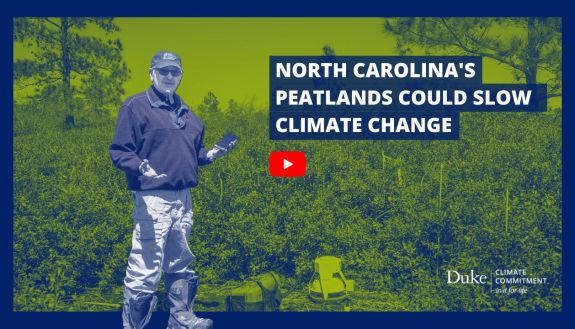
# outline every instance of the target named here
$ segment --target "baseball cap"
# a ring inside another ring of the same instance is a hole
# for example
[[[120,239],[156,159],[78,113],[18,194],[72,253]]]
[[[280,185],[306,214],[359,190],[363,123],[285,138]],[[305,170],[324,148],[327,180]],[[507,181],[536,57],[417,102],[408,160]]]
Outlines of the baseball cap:
[[[181,65],[181,60],[180,56],[172,52],[162,51],[158,51],[153,57],[151,63],[151,68],[161,68],[169,66],[175,66],[182,70]]]

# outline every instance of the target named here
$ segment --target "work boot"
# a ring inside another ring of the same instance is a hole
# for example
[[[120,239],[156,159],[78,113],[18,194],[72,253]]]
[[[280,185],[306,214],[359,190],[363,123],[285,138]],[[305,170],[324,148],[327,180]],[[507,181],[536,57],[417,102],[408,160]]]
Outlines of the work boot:
[[[157,298],[153,293],[139,292],[135,292],[125,287],[124,293],[125,301],[124,299],[122,318],[123,316],[123,323],[124,329],[142,329],[147,325],[151,317],[154,308],[157,302]]]
[[[168,298],[172,305],[170,309],[170,317],[168,323],[167,329],[213,329],[213,320],[201,318],[196,316],[192,309],[198,287],[198,276],[194,273],[165,273],[166,287],[168,294]]]

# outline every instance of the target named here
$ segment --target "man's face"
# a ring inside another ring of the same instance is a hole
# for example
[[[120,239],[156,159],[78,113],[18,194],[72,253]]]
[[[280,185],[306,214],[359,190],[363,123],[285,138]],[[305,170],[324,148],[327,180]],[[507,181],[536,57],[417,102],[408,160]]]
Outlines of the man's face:
[[[154,68],[151,73],[153,83],[156,88],[161,92],[167,94],[173,94],[178,87],[182,76],[182,71],[178,67],[174,66],[168,66],[161,68]]]

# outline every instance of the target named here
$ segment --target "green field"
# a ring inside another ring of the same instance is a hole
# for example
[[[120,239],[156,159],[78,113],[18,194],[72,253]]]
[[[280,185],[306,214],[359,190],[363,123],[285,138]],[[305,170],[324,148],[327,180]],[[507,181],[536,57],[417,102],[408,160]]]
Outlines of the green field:
[[[314,257],[325,255],[342,257],[345,276],[356,281],[356,291],[352,295],[352,311],[561,311],[562,285],[561,110],[550,110],[546,113],[461,113],[461,139],[457,141],[317,141],[283,142],[268,140],[267,113],[242,105],[217,113],[198,113],[206,127],[206,145],[213,144],[225,131],[233,131],[241,138],[233,153],[200,170],[200,186],[192,190],[195,216],[190,245],[197,258],[193,266],[201,277],[200,300],[221,295],[248,277],[272,270],[281,274],[285,296],[282,310],[308,311],[318,307],[306,299],[307,284],[312,274]],[[107,151],[115,128],[112,120],[78,122],[78,128],[62,130],[55,104],[16,106],[14,110],[14,311],[44,311],[115,310],[121,299],[121,288],[132,234],[131,202],[123,174],[113,167]],[[450,286],[446,282],[446,270],[488,272],[498,268],[524,268],[533,276],[548,277],[548,284],[530,287],[528,294],[500,295],[489,292],[489,287],[473,285]],[[304,178],[284,179],[269,177],[267,166],[269,152],[279,150],[297,150],[307,152],[308,170]]]

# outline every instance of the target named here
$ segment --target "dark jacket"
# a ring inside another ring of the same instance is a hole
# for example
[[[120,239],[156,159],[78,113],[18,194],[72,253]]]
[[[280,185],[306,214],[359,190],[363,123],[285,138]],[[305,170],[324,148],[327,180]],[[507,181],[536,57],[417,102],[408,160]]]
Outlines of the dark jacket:
[[[170,106],[165,98],[151,86],[148,90],[128,98],[121,107],[118,114],[115,136],[109,149],[110,156],[114,165],[126,173],[128,188],[132,190],[152,190],[156,189],[171,190],[177,190],[198,186],[198,166],[207,164],[211,162],[203,145],[204,127],[199,118],[174,94],[175,104]],[[139,172],[139,167],[144,159],[148,159],[150,165],[158,175],[166,173],[166,177],[157,179],[144,176]],[[179,129],[175,122],[177,119],[186,125]]]

